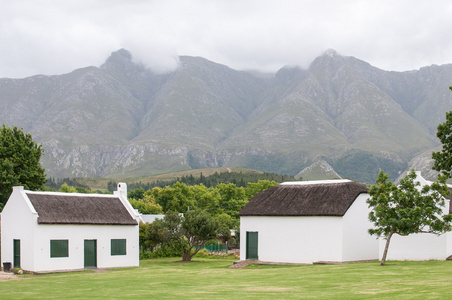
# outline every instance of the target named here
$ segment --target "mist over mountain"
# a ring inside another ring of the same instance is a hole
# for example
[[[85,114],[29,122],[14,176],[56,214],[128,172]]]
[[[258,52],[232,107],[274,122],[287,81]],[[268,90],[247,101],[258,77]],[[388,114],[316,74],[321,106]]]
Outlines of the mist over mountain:
[[[330,49],[313,61],[307,70],[285,67],[272,76],[261,76],[250,72],[238,71],[199,57],[181,56],[179,67],[171,73],[156,74],[142,65],[133,62],[131,54],[126,50],[114,51],[101,67],[88,67],[75,70],[68,74],[52,76],[39,75],[22,79],[0,79],[0,121],[9,126],[17,125],[33,135],[34,140],[43,145],[45,152],[42,162],[49,176],[62,177],[118,177],[148,175],[204,167],[244,167],[270,172],[293,175],[320,161],[326,162],[341,176],[371,183],[381,168],[394,179],[411,167],[428,165],[426,153],[439,146],[436,136],[436,126],[445,120],[445,113],[452,109],[452,94],[448,88],[451,84],[452,65],[431,66],[408,72],[390,72],[379,69],[354,57],[342,56]]]

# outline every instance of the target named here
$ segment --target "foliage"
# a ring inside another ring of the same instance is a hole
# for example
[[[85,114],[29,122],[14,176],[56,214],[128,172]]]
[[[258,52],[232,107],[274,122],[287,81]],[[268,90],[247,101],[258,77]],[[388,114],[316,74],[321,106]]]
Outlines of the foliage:
[[[263,180],[259,180],[259,181],[255,183],[251,182],[248,183],[245,189],[246,195],[246,196],[248,200],[258,193],[263,191],[274,186],[278,185],[279,183],[275,181]]]
[[[147,237],[147,233],[149,225],[149,223],[145,223],[141,222],[139,224],[139,240],[140,252],[141,252],[150,248],[150,246],[149,241]]]
[[[273,173],[257,173],[229,172],[215,172],[213,175],[205,176],[201,173],[199,177],[192,176],[192,174],[178,177],[174,180],[170,180],[166,181],[158,180],[154,182],[148,183],[137,182],[129,183],[128,186],[130,190],[141,188],[144,190],[148,190],[157,187],[163,188],[167,186],[172,186],[178,182],[190,186],[199,185],[203,185],[207,187],[214,187],[221,183],[227,184],[232,183],[239,187],[246,187],[251,182],[257,182],[261,180],[280,182],[289,181],[295,181],[294,177],[286,175],[281,175]]]
[[[159,241],[170,246],[179,253],[183,261],[190,261],[195,254],[199,251],[206,241],[216,237],[218,226],[217,224],[210,214],[203,210],[199,210],[195,211],[189,211],[183,216],[175,212],[168,211],[163,220],[157,220],[148,226],[148,235],[149,239],[154,239],[154,241]]]
[[[162,214],[163,210],[161,206],[157,204],[155,199],[152,193],[152,191],[146,191],[148,192],[144,193],[143,198],[139,199],[129,198],[129,201],[132,206],[143,214]]]
[[[452,178],[452,111],[446,112],[446,121],[438,125],[437,130],[437,136],[440,140],[442,144],[442,150],[439,152],[433,152],[432,157],[434,160],[434,164],[433,169],[440,172],[445,175],[449,178]],[[449,88],[452,90],[452,87]]]
[[[391,181],[394,180],[399,176],[399,172],[406,169],[406,163],[398,162],[360,150],[352,150],[347,152],[344,156],[335,161],[327,161],[333,167],[335,171],[343,177],[349,178],[353,180],[358,180],[361,182],[365,182],[370,183],[375,181],[375,174],[378,174],[379,170],[386,170]]]
[[[95,193],[102,194],[102,191],[98,190],[90,190],[85,188],[81,186],[76,186],[76,187],[68,185],[67,183],[64,183],[60,186],[59,191],[59,192],[70,193],[82,193],[86,194],[91,193]],[[46,188],[49,189],[51,188]]]
[[[249,200],[246,196],[245,188],[239,187],[231,183],[229,184],[220,184],[216,187],[218,190],[220,195],[219,204],[220,209],[219,212],[223,212],[229,215],[233,218],[238,219],[237,214],[244,206]]]
[[[76,188],[72,186],[69,186],[65,183],[60,187],[59,192],[70,193],[77,193],[77,189]]]
[[[112,193],[115,191],[116,191],[117,187],[117,182],[113,181],[109,181],[107,184],[107,190]]]
[[[167,239],[166,235],[167,231],[166,225],[163,220],[159,219],[158,219],[153,222],[147,225],[146,234],[146,243],[144,243],[152,252],[156,246],[159,245],[163,244]]]
[[[391,237],[395,234],[404,236],[415,233],[430,233],[439,234],[451,230],[452,215],[444,215],[443,208],[445,205],[445,197],[450,193],[445,183],[446,177],[442,177],[437,181],[429,185],[420,186],[420,183],[416,179],[416,172],[413,170],[401,180],[398,186],[388,180],[388,175],[381,171],[374,185],[369,190],[370,197],[367,201],[371,210],[369,214],[369,220],[374,224],[374,228],[369,229],[369,233],[379,237],[383,236],[386,240],[386,244],[383,256],[381,261],[381,265],[385,264],[388,249]]]
[[[4,205],[8,199],[12,191],[13,186],[22,185],[27,189],[32,190],[37,190],[42,189],[46,179],[45,170],[41,167],[40,159],[44,152],[41,146],[36,144],[32,139],[31,135],[16,127],[10,128],[3,124],[0,130],[0,203]]]
[[[234,221],[232,217],[225,213],[221,213],[223,214],[218,215],[214,218],[218,225],[218,233],[223,236],[226,240],[230,238],[231,236],[231,229],[234,225]]]
[[[48,178],[45,184],[45,186],[51,188],[55,190],[59,190],[63,184],[65,184],[69,186],[78,187],[85,188],[83,189],[89,190],[88,186],[78,182],[76,178],[57,178],[52,177]]]

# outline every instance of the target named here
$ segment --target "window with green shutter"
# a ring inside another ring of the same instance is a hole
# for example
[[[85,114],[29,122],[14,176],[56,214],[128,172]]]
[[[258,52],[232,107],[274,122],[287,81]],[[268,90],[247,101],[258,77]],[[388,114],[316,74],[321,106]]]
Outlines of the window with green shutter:
[[[111,239],[111,255],[126,255],[126,239]]]
[[[50,240],[50,257],[54,258],[59,257],[68,257],[68,240]]]

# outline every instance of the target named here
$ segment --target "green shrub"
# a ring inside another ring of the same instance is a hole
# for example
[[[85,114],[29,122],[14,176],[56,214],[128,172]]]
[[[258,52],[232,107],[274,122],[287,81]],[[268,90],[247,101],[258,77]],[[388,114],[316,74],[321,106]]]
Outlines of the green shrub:
[[[14,274],[18,275],[22,275],[24,273],[22,269],[23,268],[14,268],[11,270]]]

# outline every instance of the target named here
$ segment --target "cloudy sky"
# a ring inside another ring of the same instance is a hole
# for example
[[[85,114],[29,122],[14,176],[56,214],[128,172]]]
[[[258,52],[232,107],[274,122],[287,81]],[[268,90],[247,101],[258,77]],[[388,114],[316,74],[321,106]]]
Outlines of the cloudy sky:
[[[111,52],[124,48],[130,50],[135,60],[140,61],[156,72],[168,71],[176,67],[179,55],[201,56],[235,69],[273,72],[285,65],[298,65],[306,69],[313,59],[328,49],[334,49],[344,56],[354,56],[384,70],[406,71],[434,64],[452,63],[452,1],[443,0],[293,0],[148,0],[0,0],[0,77],[20,78],[37,74],[61,74],[89,65],[100,66]]]

